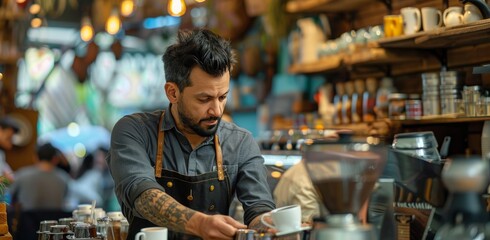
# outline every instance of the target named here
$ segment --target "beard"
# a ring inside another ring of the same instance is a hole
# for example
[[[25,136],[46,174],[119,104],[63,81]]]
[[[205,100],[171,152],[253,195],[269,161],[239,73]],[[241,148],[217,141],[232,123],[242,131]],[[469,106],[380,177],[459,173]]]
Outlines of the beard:
[[[191,129],[193,132],[202,137],[208,137],[213,136],[216,132],[221,121],[221,117],[211,117],[204,119],[199,120],[196,124],[193,120],[189,115],[182,104],[178,104],[178,112],[180,120],[181,120],[184,127],[185,128]],[[201,122],[208,121],[212,121],[214,120],[218,120],[217,124],[212,126],[207,127],[205,128],[200,125]]]

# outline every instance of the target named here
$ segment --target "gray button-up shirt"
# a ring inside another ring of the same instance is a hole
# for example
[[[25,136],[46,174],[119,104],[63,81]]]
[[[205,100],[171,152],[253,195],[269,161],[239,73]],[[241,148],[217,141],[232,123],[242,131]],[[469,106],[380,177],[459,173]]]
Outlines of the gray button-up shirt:
[[[125,116],[116,123],[112,131],[110,149],[107,161],[116,185],[115,190],[123,211],[130,222],[134,216],[141,217],[134,208],[134,202],[141,193],[149,189],[156,188],[165,191],[165,189],[156,182],[154,165],[156,160],[158,128],[159,120],[162,110],[149,113],[137,113]],[[232,123],[221,121],[217,131],[223,155],[223,164],[229,176],[232,189],[242,204],[245,212],[244,217],[245,224],[249,224],[251,220],[262,213],[269,211],[275,208],[274,202],[267,181],[267,171],[258,145],[253,138],[250,132]],[[193,150],[187,139],[177,129],[169,108],[167,108],[164,119],[163,128],[165,132],[164,145],[164,168],[188,175],[197,175],[216,170],[216,158],[213,140],[214,136],[209,138]]]

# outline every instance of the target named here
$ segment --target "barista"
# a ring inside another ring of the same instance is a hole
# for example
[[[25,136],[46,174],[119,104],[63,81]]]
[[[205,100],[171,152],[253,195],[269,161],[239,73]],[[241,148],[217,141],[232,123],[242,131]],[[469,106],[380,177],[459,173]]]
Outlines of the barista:
[[[163,226],[169,229],[169,239],[231,239],[239,228],[261,228],[260,215],[275,208],[267,181],[267,173],[259,147],[250,133],[234,124],[226,121],[221,121],[229,90],[230,72],[235,61],[229,43],[222,38],[207,30],[200,29],[187,32],[179,32],[177,43],[169,47],[163,57],[166,81],[165,92],[170,104],[165,110],[148,113],[138,113],[126,116],[119,120],[113,128],[109,155],[107,159],[110,170],[115,182],[117,196],[123,211],[130,224],[128,239],[132,239],[141,228],[153,226]],[[234,193],[244,207],[244,225],[227,215]]]

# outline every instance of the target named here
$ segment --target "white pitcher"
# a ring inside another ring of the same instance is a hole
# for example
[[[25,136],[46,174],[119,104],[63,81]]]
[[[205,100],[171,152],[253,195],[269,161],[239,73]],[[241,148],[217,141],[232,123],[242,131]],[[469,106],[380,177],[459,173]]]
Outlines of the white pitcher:
[[[457,6],[453,6],[446,9],[443,14],[443,21],[445,26],[447,27],[459,25],[463,23],[463,14],[462,7]]]
[[[464,6],[464,10],[463,21],[465,24],[481,20],[482,19],[483,19],[482,13],[480,11],[474,4],[470,3],[466,3]]]
[[[325,36],[324,36],[322,31],[318,25],[317,25],[312,18],[303,18],[296,21],[299,27],[301,32],[300,53],[300,63],[309,63],[314,62],[318,60],[318,46],[325,40]]]

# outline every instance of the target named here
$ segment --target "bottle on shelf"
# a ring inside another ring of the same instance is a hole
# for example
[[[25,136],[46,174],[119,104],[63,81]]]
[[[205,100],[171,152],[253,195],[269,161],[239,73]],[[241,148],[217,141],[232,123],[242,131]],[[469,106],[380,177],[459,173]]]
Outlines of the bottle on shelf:
[[[336,94],[333,100],[334,108],[335,108],[334,124],[336,124],[337,125],[342,123],[342,97],[345,93],[345,89],[344,84],[343,82],[338,82],[335,84]]]
[[[365,84],[364,79],[356,79],[354,82],[354,92],[352,96],[352,106],[351,110],[352,118],[352,123],[358,123],[362,122],[363,108],[362,109],[363,101],[363,93],[365,90]]]
[[[354,92],[354,82],[352,81],[347,81],[344,86],[345,88],[345,92],[343,96],[342,97],[342,123],[344,124],[348,124],[352,123],[352,110],[351,112],[352,104],[352,96]]]
[[[378,86],[378,82],[376,78],[371,77],[366,79],[366,86],[365,90],[363,94],[362,109],[362,121],[365,122],[372,122],[375,120],[376,116],[374,110],[376,103],[376,91]]]
[[[333,120],[335,113],[335,106],[332,102],[333,96],[333,84],[329,83],[328,83],[323,85],[323,86],[319,88],[318,101],[318,112],[321,118],[320,118],[325,126],[329,126],[333,124]]]
[[[490,160],[490,120],[488,120],[484,122],[481,136],[481,141],[482,157],[483,159]]]
[[[377,119],[381,119],[389,117],[388,116],[389,104],[389,100],[388,98],[390,94],[396,92],[396,89],[393,84],[393,79],[390,77],[385,77],[381,79],[380,87],[377,91],[376,96],[376,105],[375,110]]]

